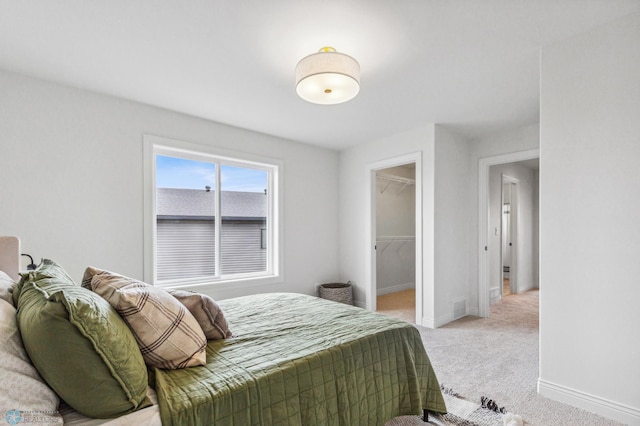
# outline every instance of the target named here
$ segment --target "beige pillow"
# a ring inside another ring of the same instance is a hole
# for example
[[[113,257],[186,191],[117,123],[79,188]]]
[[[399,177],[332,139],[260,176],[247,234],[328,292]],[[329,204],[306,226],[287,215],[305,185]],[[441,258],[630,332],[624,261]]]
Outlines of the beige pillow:
[[[2,299],[13,305],[12,291],[16,284],[15,282],[9,275],[2,271],[0,271],[0,299]]]
[[[195,318],[180,302],[164,290],[118,274],[92,267],[88,267],[85,271],[82,284],[105,298],[129,325],[137,341],[146,364],[165,369],[175,369],[196,366],[205,364],[207,339]]]
[[[13,305],[4,300],[0,300],[0,378],[0,415],[10,415],[9,411],[18,410],[25,420],[32,421],[32,415],[38,415],[40,423],[51,424],[62,424],[62,419],[57,410],[59,399],[55,392],[44,382],[31,362],[23,346],[16,319],[16,310]],[[28,419],[21,413],[27,409]]]
[[[229,326],[223,312],[214,299],[206,295],[194,292],[181,290],[168,290],[168,292],[184,305],[188,309],[198,322],[202,329],[207,339],[224,339],[232,336],[232,332],[229,330]]]

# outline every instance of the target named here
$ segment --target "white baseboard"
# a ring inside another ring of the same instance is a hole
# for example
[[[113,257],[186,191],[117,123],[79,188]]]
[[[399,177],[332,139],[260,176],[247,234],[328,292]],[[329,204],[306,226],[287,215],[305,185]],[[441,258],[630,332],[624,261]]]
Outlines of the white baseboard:
[[[379,296],[393,293],[410,289],[414,289],[415,287],[415,283],[402,283],[404,284],[399,284],[387,287],[379,288],[377,290],[377,296]]]
[[[571,405],[616,421],[630,425],[640,425],[640,408],[628,406],[564,386],[555,384],[538,378],[538,393],[545,397],[564,403]]]
[[[478,307],[467,307],[467,315],[470,316],[479,316],[479,311]]]
[[[460,318],[454,318],[452,313],[448,313],[450,314],[443,315],[436,318],[430,318],[422,317],[422,325],[429,328],[438,328]],[[475,316],[479,316],[479,312],[477,307],[473,307],[471,308],[467,307],[464,317],[471,315]]]
[[[527,284],[529,285],[519,287],[516,292],[517,294],[521,294],[534,289],[537,287],[532,283]]]
[[[354,301],[354,306],[360,307],[361,308],[366,309],[366,305],[365,301],[355,300]]]
[[[501,300],[501,298],[500,287],[493,287],[489,289],[490,304],[492,304],[500,300]]]
[[[453,319],[452,315],[444,315],[437,318],[429,318],[423,317],[421,325],[428,328],[432,329],[440,327],[454,320]]]
[[[432,318],[422,317],[420,325],[424,327],[432,329],[436,328],[435,325],[435,320]]]
[[[454,319],[452,314],[448,314],[439,317],[435,319],[435,327],[437,328],[442,326],[448,323],[453,321]]]

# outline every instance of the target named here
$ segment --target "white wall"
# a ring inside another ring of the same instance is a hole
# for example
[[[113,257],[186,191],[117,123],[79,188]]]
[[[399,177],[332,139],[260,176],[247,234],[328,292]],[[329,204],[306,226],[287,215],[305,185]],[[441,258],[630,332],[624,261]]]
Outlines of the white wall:
[[[517,163],[509,163],[502,165],[490,166],[489,186],[490,230],[489,251],[490,261],[489,265],[490,289],[497,288],[497,294],[500,294],[499,288],[501,284],[501,233],[502,199],[502,178],[503,174],[518,180],[517,204],[517,236],[514,240],[517,245],[515,264],[517,265],[515,281],[517,285],[516,293],[520,293],[538,287],[534,270],[537,266],[534,249],[537,244],[538,236],[535,232],[538,227],[536,223],[537,213],[533,210],[537,205],[537,174],[534,170]],[[497,227],[498,233],[493,232]],[[515,216],[513,209],[511,214]]]
[[[141,279],[143,275],[143,175],[142,136],[146,133],[237,151],[279,158],[284,162],[284,282],[270,286],[218,291],[212,288],[205,291],[218,299],[250,292],[291,291],[314,294],[317,283],[336,280],[338,276],[337,239],[338,223],[338,156],[336,152],[243,130],[140,104],[0,71],[0,234],[21,236],[23,251],[37,258],[48,257],[61,263],[75,280],[79,280],[86,266],[95,265]]]
[[[376,293],[378,296],[415,288],[415,260],[416,256],[415,243],[415,238],[408,238],[408,235],[403,238],[390,238],[378,239],[376,242],[377,247],[376,254]]]
[[[543,395],[587,409],[629,424],[640,425],[640,310],[637,305],[640,298],[640,172],[640,14],[634,14],[603,27],[543,49],[541,82],[540,246],[541,260],[540,375],[539,390]]]
[[[415,184],[405,185],[406,184],[396,182],[390,183],[384,180],[377,180],[376,211],[377,216],[376,227],[376,231],[379,236],[403,236],[415,234]],[[378,171],[378,174],[396,176],[409,179],[415,179],[415,170],[404,167],[392,167]]]
[[[351,280],[354,285],[354,298],[357,304],[365,306],[371,283],[374,266],[372,260],[374,243],[371,239],[372,223],[364,219],[371,216],[371,178],[368,165],[408,154],[420,153],[422,163],[421,182],[417,182],[416,188],[421,191],[423,215],[422,220],[422,229],[423,285],[425,297],[423,301],[423,316],[429,321],[433,321],[434,315],[433,298],[426,295],[433,295],[433,209],[434,167],[434,125],[428,124],[421,128],[398,134],[362,145],[340,152],[340,171],[339,176],[340,188],[339,211],[340,215],[339,234],[339,251],[340,273],[342,280]]]
[[[479,311],[478,288],[478,258],[480,247],[478,239],[478,196],[479,188],[478,184],[479,160],[483,158],[524,151],[539,148],[539,126],[536,124],[516,129],[507,130],[500,133],[480,138],[469,142],[468,170],[471,177],[468,182],[469,188],[469,209],[471,216],[471,221],[469,257],[469,313],[477,315]]]
[[[533,232],[534,236],[533,243],[533,272],[534,286],[538,288],[540,284],[539,277],[539,261],[540,257],[539,246],[539,238],[540,234],[539,221],[539,196],[540,198],[539,187],[540,172],[539,169],[534,171],[534,191],[535,195],[533,201]]]
[[[422,205],[422,217],[421,224],[423,272],[421,324],[428,327],[438,327],[452,320],[452,303],[461,299],[466,300],[468,292],[468,255],[469,223],[468,196],[469,180],[473,175],[468,174],[468,146],[465,140],[449,130],[439,125],[429,125],[422,128],[396,135],[343,151],[340,156],[340,269],[343,280],[351,280],[355,287],[355,300],[364,307],[371,276],[371,253],[366,245],[370,242],[371,224],[362,222],[362,218],[370,214],[370,201],[367,197],[369,175],[367,170],[375,163],[412,153],[420,152],[422,157],[421,183]],[[417,277],[416,286],[421,281]]]
[[[470,212],[469,181],[478,178],[470,173],[468,165],[469,149],[469,142],[441,125],[435,125],[435,132],[435,254],[435,326],[439,327],[453,320],[453,302],[464,301],[468,304],[469,269],[467,267],[469,260],[469,242],[472,237],[470,225],[471,221]]]

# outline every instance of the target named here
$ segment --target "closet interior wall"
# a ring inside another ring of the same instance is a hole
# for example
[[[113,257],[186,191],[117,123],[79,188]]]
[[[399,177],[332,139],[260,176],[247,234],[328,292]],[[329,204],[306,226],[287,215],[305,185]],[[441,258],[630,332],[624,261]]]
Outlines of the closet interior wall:
[[[376,174],[376,270],[377,296],[404,290],[415,288],[415,169],[408,165],[379,170]]]

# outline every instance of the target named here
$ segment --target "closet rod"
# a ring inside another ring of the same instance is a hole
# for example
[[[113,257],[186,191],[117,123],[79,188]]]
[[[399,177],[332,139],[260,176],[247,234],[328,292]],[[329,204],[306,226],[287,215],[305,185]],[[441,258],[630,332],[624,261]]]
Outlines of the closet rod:
[[[400,241],[402,240],[411,241],[415,240],[415,236],[378,236],[377,239],[378,242],[391,241]]]

